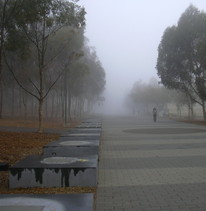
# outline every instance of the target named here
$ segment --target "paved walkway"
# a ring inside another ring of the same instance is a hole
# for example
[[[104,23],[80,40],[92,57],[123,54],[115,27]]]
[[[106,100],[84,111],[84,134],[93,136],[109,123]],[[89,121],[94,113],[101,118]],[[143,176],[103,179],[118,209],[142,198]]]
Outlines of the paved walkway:
[[[105,118],[103,121],[103,135],[101,144],[99,170],[99,180],[96,203],[96,211],[140,211],[144,210],[181,211],[206,211],[206,127],[197,125],[181,123],[167,120],[159,120],[155,124],[150,120],[139,120],[133,117],[127,118],[114,117],[116,118]]]

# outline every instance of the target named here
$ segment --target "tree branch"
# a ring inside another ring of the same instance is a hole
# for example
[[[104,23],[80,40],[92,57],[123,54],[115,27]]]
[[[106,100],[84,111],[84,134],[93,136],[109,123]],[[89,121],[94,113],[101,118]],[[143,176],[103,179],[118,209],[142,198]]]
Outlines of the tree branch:
[[[39,97],[30,91],[25,88],[18,79],[14,73],[12,68],[8,63],[7,59],[5,55],[5,52],[4,55],[4,59],[6,64],[8,68],[8,69],[19,86],[26,92],[37,99],[39,102]]]
[[[50,91],[57,82],[62,75],[64,71],[64,68],[60,73],[56,79],[55,81],[54,79],[54,81],[48,89],[45,94],[43,98],[44,99],[45,99],[47,95],[48,95]]]
[[[30,81],[31,85],[32,84],[39,94],[40,94],[40,92],[38,88],[35,84],[31,79],[31,78],[27,76],[29,81]]]

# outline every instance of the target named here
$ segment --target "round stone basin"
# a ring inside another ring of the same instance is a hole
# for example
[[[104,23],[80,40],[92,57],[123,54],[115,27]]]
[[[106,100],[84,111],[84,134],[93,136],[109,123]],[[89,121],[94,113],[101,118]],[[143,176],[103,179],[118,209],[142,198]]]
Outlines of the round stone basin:
[[[77,146],[86,145],[90,145],[91,143],[87,141],[64,141],[60,143],[60,145],[69,146]]]
[[[39,161],[43,164],[69,164],[77,162],[84,162],[88,161],[88,160],[72,157],[47,157],[49,158],[45,158],[41,161]]]
[[[38,211],[54,211],[56,210],[61,211],[65,211],[65,209],[64,205],[57,201],[49,199],[38,198],[32,197],[25,197],[22,195],[23,196],[16,197],[10,196],[2,198],[0,198],[0,210],[3,211],[23,211],[27,210]]]

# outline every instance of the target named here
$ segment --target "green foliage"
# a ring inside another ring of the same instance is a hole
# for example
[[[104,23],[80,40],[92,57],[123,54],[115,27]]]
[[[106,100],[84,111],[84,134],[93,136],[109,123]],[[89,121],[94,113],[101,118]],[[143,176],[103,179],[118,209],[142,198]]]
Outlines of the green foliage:
[[[66,116],[67,111],[73,106],[77,111],[77,104],[79,110],[83,109],[82,102],[89,101],[91,102],[98,98],[104,89],[105,83],[105,73],[98,59],[94,50],[92,51],[89,47],[85,47],[84,29],[85,25],[85,9],[77,4],[78,0],[5,0],[8,4],[6,8],[6,13],[9,18],[5,27],[4,54],[6,59],[7,69],[11,72],[10,76],[5,70],[4,78],[8,79],[5,84],[7,84],[7,90],[14,85],[14,81],[29,95],[36,98],[39,105],[39,119],[42,119],[42,107],[43,103],[49,96],[50,90],[55,90],[52,94],[57,93],[56,99],[52,99],[53,105],[55,101],[62,102],[62,107],[57,109]],[[8,80],[12,74],[14,80]],[[0,1],[0,10],[2,9],[1,5],[3,1]],[[59,110],[64,106],[64,111]],[[60,100],[57,98],[65,98]]]
[[[165,31],[163,35],[162,39],[159,45],[158,52],[157,67],[158,74],[161,79],[162,84],[168,88],[175,89],[179,90],[190,96],[191,99],[203,105],[206,99],[205,90],[206,85],[204,81],[205,73],[205,67],[206,59],[205,55],[206,51],[205,47],[206,45],[206,15],[204,12],[200,12],[197,8],[192,5],[190,5],[182,15],[179,20],[177,26],[168,27]]]
[[[80,96],[85,98],[89,100],[95,101],[103,91],[105,87],[105,72],[101,64],[96,55],[95,49],[91,50],[90,48],[86,47],[84,50],[84,52],[83,56],[72,65],[70,71],[69,79],[69,83],[70,89],[74,97],[75,96]]]

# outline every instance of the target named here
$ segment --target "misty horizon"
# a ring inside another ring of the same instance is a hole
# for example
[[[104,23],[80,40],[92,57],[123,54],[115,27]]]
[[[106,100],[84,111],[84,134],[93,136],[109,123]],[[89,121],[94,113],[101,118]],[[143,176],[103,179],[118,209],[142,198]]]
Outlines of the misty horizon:
[[[135,82],[139,80],[148,83],[153,77],[159,80],[157,75],[156,66],[158,51],[157,51],[163,34],[166,28],[173,25],[176,25],[180,17],[188,7],[192,4],[200,10],[206,10],[206,6],[204,2],[200,0],[188,0],[167,2],[160,0],[154,2],[150,1],[138,2],[131,0],[126,3],[122,1],[115,0],[111,1],[107,0],[94,2],[92,1],[81,0],[80,4],[84,6],[87,12],[86,19],[86,36],[89,41],[89,45],[95,48],[100,61],[106,73],[106,88],[104,92],[105,102],[105,106],[101,108],[104,113],[112,113],[118,113],[117,111],[121,112],[125,109],[123,105],[125,97],[130,91]]]

